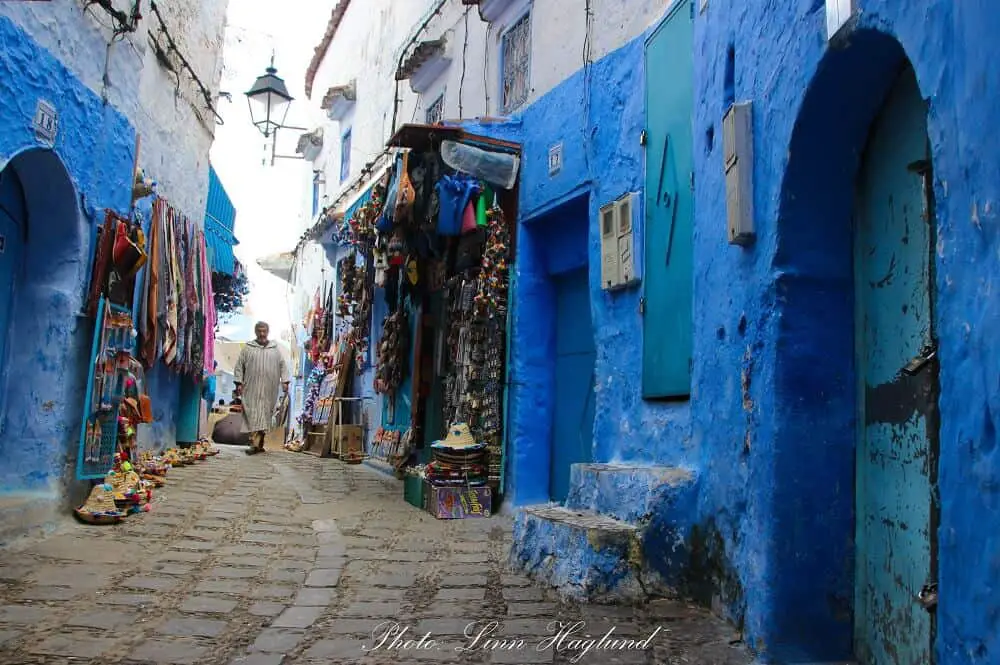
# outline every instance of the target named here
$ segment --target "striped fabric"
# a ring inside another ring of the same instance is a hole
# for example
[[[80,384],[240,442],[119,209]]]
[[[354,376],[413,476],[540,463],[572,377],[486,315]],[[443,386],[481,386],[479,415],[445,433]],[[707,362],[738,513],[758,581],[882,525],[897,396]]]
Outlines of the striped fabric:
[[[289,381],[287,367],[275,342],[269,341],[263,346],[254,339],[245,345],[241,351],[234,370],[234,381],[242,385],[242,402],[244,418],[244,432],[255,432],[269,430],[281,383]]]

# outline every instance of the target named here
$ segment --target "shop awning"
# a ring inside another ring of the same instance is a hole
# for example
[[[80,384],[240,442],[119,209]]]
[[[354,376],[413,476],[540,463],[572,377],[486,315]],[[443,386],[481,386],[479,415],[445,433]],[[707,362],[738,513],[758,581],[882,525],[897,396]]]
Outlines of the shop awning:
[[[264,270],[274,275],[287,282],[291,280],[292,267],[294,262],[294,252],[284,252],[263,257],[257,260],[258,265]]]
[[[204,226],[209,264],[212,271],[227,274],[235,274],[236,266],[233,247],[239,243],[234,234],[236,211],[214,168],[210,165],[209,176],[209,187]]]
[[[521,146],[517,143],[471,133],[461,127],[453,126],[417,124],[403,124],[387,142],[386,147],[407,148],[419,151],[424,151],[437,149],[442,141],[454,141],[473,145],[500,152],[521,153]]]

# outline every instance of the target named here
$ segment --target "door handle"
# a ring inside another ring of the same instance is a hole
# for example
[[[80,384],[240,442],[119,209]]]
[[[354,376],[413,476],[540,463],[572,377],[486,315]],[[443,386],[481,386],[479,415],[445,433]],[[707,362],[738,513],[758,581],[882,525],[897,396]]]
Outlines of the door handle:
[[[915,376],[921,373],[936,357],[936,348],[932,345],[927,345],[921,352],[907,363],[900,371],[907,376]]]
[[[937,583],[927,582],[917,594],[917,601],[923,609],[930,613],[936,610],[938,598],[938,587]]]
[[[670,208],[670,213],[667,243],[664,257],[665,265],[669,265],[671,257],[677,211],[677,199],[679,195],[677,184],[676,173],[673,174],[673,194],[663,192],[664,179],[666,175],[670,145],[670,132],[665,134],[657,186],[656,205],[662,204]]]

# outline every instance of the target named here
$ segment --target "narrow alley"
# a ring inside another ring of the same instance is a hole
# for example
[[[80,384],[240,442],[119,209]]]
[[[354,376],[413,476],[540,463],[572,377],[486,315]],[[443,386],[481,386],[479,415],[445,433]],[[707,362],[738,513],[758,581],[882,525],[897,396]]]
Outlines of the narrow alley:
[[[112,528],[65,524],[48,539],[2,555],[0,573],[3,583],[0,607],[0,661],[6,665],[85,663],[248,665],[435,662],[500,663],[632,663],[736,665],[750,661],[732,628],[702,610],[663,600],[643,607],[563,605],[524,578],[505,572],[511,534],[510,522],[500,515],[487,520],[439,520],[400,501],[399,482],[365,467],[284,452],[248,457],[241,449],[222,446],[222,453],[197,465],[173,469],[155,498],[153,510]],[[541,651],[551,621],[585,622],[587,633],[637,638],[655,634],[647,650],[592,649],[586,654],[572,637]],[[408,629],[403,641],[431,635],[421,646],[382,644],[378,625],[388,621]],[[496,643],[463,638],[469,622],[497,622]]]

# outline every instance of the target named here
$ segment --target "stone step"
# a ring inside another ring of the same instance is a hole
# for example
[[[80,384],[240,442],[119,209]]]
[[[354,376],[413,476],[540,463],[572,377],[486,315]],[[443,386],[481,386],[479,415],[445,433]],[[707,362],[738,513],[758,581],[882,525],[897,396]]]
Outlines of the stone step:
[[[570,491],[566,501],[566,507],[572,510],[592,511],[628,523],[635,524],[651,519],[664,504],[683,503],[693,494],[695,483],[695,474],[689,470],[676,467],[660,466],[645,466],[603,463],[572,464],[570,482]]]
[[[633,564],[639,549],[639,531],[636,526],[589,511],[572,510],[559,506],[546,505],[529,507],[517,511],[514,518],[513,541],[509,563],[513,571],[523,573],[542,584],[557,588],[564,598],[581,602],[604,603],[638,602],[646,596],[637,574],[639,567]]]

